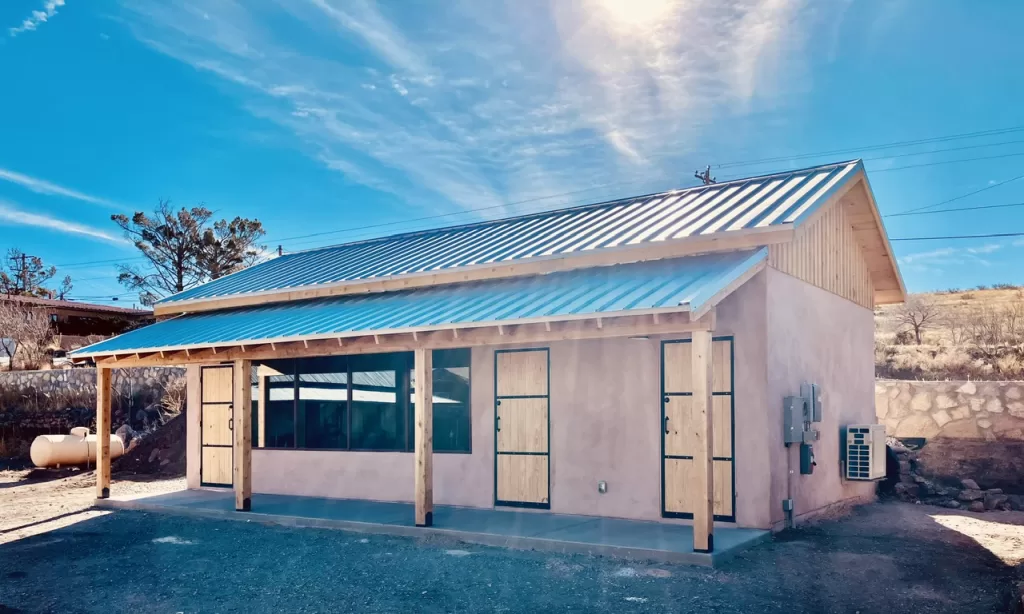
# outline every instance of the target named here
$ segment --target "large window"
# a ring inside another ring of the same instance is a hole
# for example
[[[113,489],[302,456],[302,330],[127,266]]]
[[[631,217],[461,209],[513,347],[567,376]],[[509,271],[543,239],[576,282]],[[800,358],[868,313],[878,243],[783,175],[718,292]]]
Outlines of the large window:
[[[263,362],[254,369],[254,443],[257,447],[381,451],[412,451],[414,442],[414,409],[413,353],[403,352]],[[470,452],[470,406],[469,349],[433,351],[434,369],[433,375],[434,449],[438,452]],[[262,402],[265,412],[258,410]]]

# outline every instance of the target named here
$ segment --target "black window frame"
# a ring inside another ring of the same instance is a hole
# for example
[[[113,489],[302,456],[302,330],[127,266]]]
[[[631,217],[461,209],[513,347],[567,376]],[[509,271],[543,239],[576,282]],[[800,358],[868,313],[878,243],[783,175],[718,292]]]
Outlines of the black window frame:
[[[252,386],[256,386],[256,365],[268,365],[292,377],[293,391],[292,404],[293,446],[252,446],[258,450],[278,450],[332,452],[375,452],[414,453],[414,404],[412,400],[411,372],[414,366],[414,352],[393,352],[376,354],[344,355],[287,359],[271,359],[254,363]],[[353,380],[353,360],[371,356],[377,357],[385,361],[390,355],[396,379],[396,395],[399,415],[404,417],[404,435],[399,438],[405,445],[401,448],[352,448]],[[299,447],[299,407],[302,370],[301,365],[309,365],[329,361],[340,361],[344,366],[347,384],[347,397],[345,409],[346,431],[346,448],[325,448]],[[451,358],[463,355],[465,364],[456,365],[468,369],[466,408],[467,445],[466,449],[434,450],[436,454],[473,454],[472,377],[472,348],[433,349],[434,372],[459,361]],[[258,429],[257,418],[258,405],[253,403],[254,442],[258,441],[256,434]],[[267,398],[258,398],[258,403],[267,403]],[[265,388],[265,395],[270,395],[271,386]]]

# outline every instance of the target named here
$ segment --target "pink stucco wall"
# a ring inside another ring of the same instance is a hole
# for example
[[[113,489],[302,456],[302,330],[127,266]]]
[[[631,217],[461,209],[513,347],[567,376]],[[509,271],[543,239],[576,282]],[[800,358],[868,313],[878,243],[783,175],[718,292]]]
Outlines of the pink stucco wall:
[[[781,397],[798,392],[800,381],[815,381],[825,386],[826,418],[817,449],[819,464],[815,475],[791,480],[798,513],[871,492],[872,484],[845,484],[839,479],[838,424],[873,420],[872,346],[872,312],[769,268],[746,283],[718,306],[716,336],[734,335],[735,400],[736,520],[740,526],[768,528],[782,519],[781,501],[787,494],[787,450],[782,444]],[[660,519],[661,476],[660,339],[615,339],[551,343],[551,506],[552,512],[654,520]],[[393,501],[412,501],[414,457],[411,453],[253,450],[253,482],[254,492]],[[434,455],[434,497],[437,504],[492,507],[494,494],[494,348],[475,348],[472,353],[472,453]],[[596,488],[601,480],[608,482],[608,492],[601,495]]]
[[[806,516],[833,504],[845,501],[860,502],[872,499],[875,488],[874,482],[849,482],[842,479],[840,468],[840,427],[847,424],[876,422],[874,407],[873,312],[868,309],[773,269],[768,269],[767,290],[768,326],[768,408],[772,423],[779,426],[768,430],[773,471],[771,483],[771,519],[776,526],[783,521],[782,500],[788,496],[794,499],[796,517]],[[822,437],[814,446],[817,465],[813,475],[799,475],[799,446],[787,448],[782,444],[782,398],[798,394],[801,382],[813,382],[823,387],[823,422],[816,425]]]

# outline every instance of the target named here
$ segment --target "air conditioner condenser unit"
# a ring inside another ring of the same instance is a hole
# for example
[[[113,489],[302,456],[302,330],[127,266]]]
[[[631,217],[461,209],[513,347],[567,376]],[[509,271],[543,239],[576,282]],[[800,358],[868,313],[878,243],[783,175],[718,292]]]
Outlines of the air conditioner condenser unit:
[[[885,425],[879,424],[854,424],[845,426],[843,436],[843,457],[845,461],[845,476],[847,480],[880,480],[886,478],[886,440]]]

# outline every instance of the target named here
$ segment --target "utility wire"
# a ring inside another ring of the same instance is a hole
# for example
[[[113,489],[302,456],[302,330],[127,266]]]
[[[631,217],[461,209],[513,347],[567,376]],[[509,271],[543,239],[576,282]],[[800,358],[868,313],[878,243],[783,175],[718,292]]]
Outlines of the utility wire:
[[[890,215],[902,215],[930,209],[974,195],[1018,180],[1024,178],[1024,173],[1012,178],[992,184],[980,189],[957,196],[934,204],[907,210]]]
[[[1018,203],[1011,203],[995,205],[991,205],[968,207],[959,207],[926,211],[917,211],[889,214],[880,216],[886,218],[908,216],[936,214],[943,213],[981,210],[1018,207],[1024,206],[1024,202]]]
[[[998,135],[1015,132],[1024,131],[1024,125],[1000,129],[996,129],[921,139],[889,143],[880,145],[840,149],[790,156],[779,156],[739,162],[735,162],[712,165],[713,168],[728,168],[742,166],[811,158],[820,156],[841,154],[892,148],[947,141]]]
[[[891,238],[888,240],[892,242],[899,241],[918,241],[941,240],[975,239],[990,238],[996,238],[1017,237],[1024,236],[1024,232],[1012,232],[1010,233],[995,233],[989,234],[967,235],[930,236],[918,237],[911,237]]]

